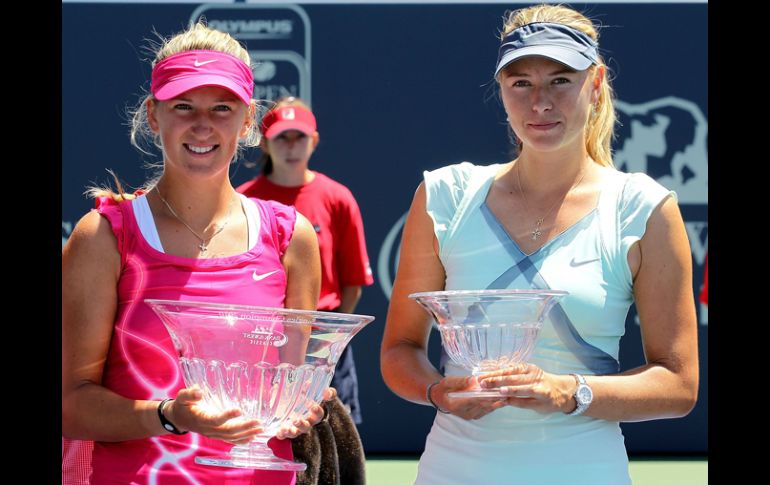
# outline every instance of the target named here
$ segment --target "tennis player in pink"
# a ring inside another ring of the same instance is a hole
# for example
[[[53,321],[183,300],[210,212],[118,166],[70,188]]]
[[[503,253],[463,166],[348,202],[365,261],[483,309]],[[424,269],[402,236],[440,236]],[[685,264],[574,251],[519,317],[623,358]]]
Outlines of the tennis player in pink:
[[[221,454],[236,444],[246,443],[261,430],[259,422],[242,418],[237,408],[216,415],[200,407],[201,391],[185,388],[174,347],[166,328],[143,301],[150,298],[315,309],[320,288],[320,260],[317,240],[312,225],[291,207],[238,195],[230,184],[228,169],[240,145],[255,146],[259,141],[252,95],[253,82],[248,54],[234,38],[199,23],[163,43],[156,55],[152,75],[152,92],[136,111],[131,141],[137,141],[143,129],[163,151],[163,173],[136,194],[93,189],[98,207],[81,218],[62,253],[63,370],[62,433],[66,439],[63,453],[63,483],[124,484],[294,484],[295,472],[253,470],[199,465],[193,461],[197,455]],[[278,456],[292,460],[290,439],[307,431],[324,416],[321,406],[312,405],[307,419],[296,419],[268,443]],[[77,450],[88,450],[92,440],[91,470],[78,477],[64,460],[82,460]],[[333,398],[336,392],[328,388],[325,398]]]

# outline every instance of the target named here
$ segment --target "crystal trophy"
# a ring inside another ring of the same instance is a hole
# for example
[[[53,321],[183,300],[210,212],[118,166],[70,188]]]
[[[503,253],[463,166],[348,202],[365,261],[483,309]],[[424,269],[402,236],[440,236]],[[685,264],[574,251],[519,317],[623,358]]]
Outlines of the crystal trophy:
[[[443,348],[455,364],[471,371],[472,375],[477,376],[527,361],[533,350],[545,317],[554,304],[569,292],[558,290],[536,290],[496,289],[492,290],[462,290],[413,293],[408,296],[414,299],[435,319],[441,336]],[[480,388],[448,393],[449,397],[509,397],[495,389],[484,389]]]
[[[247,444],[235,446],[224,456],[196,456],[196,463],[216,466],[291,471],[303,471],[307,465],[276,457],[267,443],[284,424],[306,413],[310,404],[321,402],[324,390],[329,386],[339,357],[354,335],[375,318],[371,316],[253,306],[147,299],[146,303],[156,312],[168,330],[178,355],[184,381],[187,387],[199,386],[203,393],[202,405],[219,412],[234,408],[240,409],[245,418],[258,419],[264,431]]]

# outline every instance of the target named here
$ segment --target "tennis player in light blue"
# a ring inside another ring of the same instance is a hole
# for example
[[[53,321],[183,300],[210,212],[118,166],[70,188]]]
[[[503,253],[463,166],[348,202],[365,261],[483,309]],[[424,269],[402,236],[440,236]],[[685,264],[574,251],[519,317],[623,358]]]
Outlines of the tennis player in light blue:
[[[598,51],[596,27],[581,13],[562,6],[542,5],[514,11],[505,19],[495,76],[519,153],[511,162],[485,166],[462,163],[427,172],[415,195],[403,233],[399,267],[393,289],[381,351],[381,371],[388,386],[403,399],[438,408],[418,469],[417,484],[571,484],[610,485],[630,484],[627,455],[619,423],[685,416],[694,407],[698,386],[697,337],[690,248],[675,194],[643,173],[627,174],[613,168],[610,146],[615,117],[606,67]],[[407,296],[416,291],[551,288],[570,292],[549,313],[529,363],[475,378],[448,360],[442,375],[428,359],[426,350],[431,324],[425,311]],[[629,306],[636,302],[647,364],[619,374],[618,351]],[[498,399],[450,398],[447,393],[475,387],[476,379],[481,386],[503,388],[509,397]]]

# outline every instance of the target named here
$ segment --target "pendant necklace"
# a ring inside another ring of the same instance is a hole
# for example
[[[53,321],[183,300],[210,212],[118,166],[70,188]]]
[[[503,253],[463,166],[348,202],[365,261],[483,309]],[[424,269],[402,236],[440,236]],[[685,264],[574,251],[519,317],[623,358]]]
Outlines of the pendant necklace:
[[[575,189],[582,181],[585,174],[585,169],[583,169],[580,176],[577,180],[577,182],[573,184],[561,199],[558,197],[556,201],[543,216],[537,219],[535,227],[531,232],[531,240],[537,240],[542,234],[542,225],[544,221],[550,214],[559,202],[561,200],[565,200],[571,191]],[[525,210],[529,218],[530,211],[526,197],[522,189],[519,161],[516,162],[516,171],[518,188],[525,205]]]
[[[226,215],[225,221],[210,237],[206,238],[201,237],[188,223],[181,218],[161,194],[159,189],[156,185],[155,189],[159,197],[173,216],[183,224],[195,237],[199,239],[200,243],[198,246],[201,252],[206,253],[208,245],[212,239],[223,231],[229,221],[232,210],[232,199],[231,201],[227,216]]]

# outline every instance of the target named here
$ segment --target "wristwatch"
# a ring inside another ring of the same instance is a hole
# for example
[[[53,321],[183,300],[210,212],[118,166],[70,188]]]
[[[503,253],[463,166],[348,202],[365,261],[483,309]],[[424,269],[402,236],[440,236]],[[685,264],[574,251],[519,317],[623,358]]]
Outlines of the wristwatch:
[[[573,397],[577,404],[576,408],[571,412],[566,414],[569,416],[576,416],[581,414],[588,409],[593,399],[593,393],[591,388],[587,383],[584,377],[578,374],[572,374],[576,379],[578,386]]]

